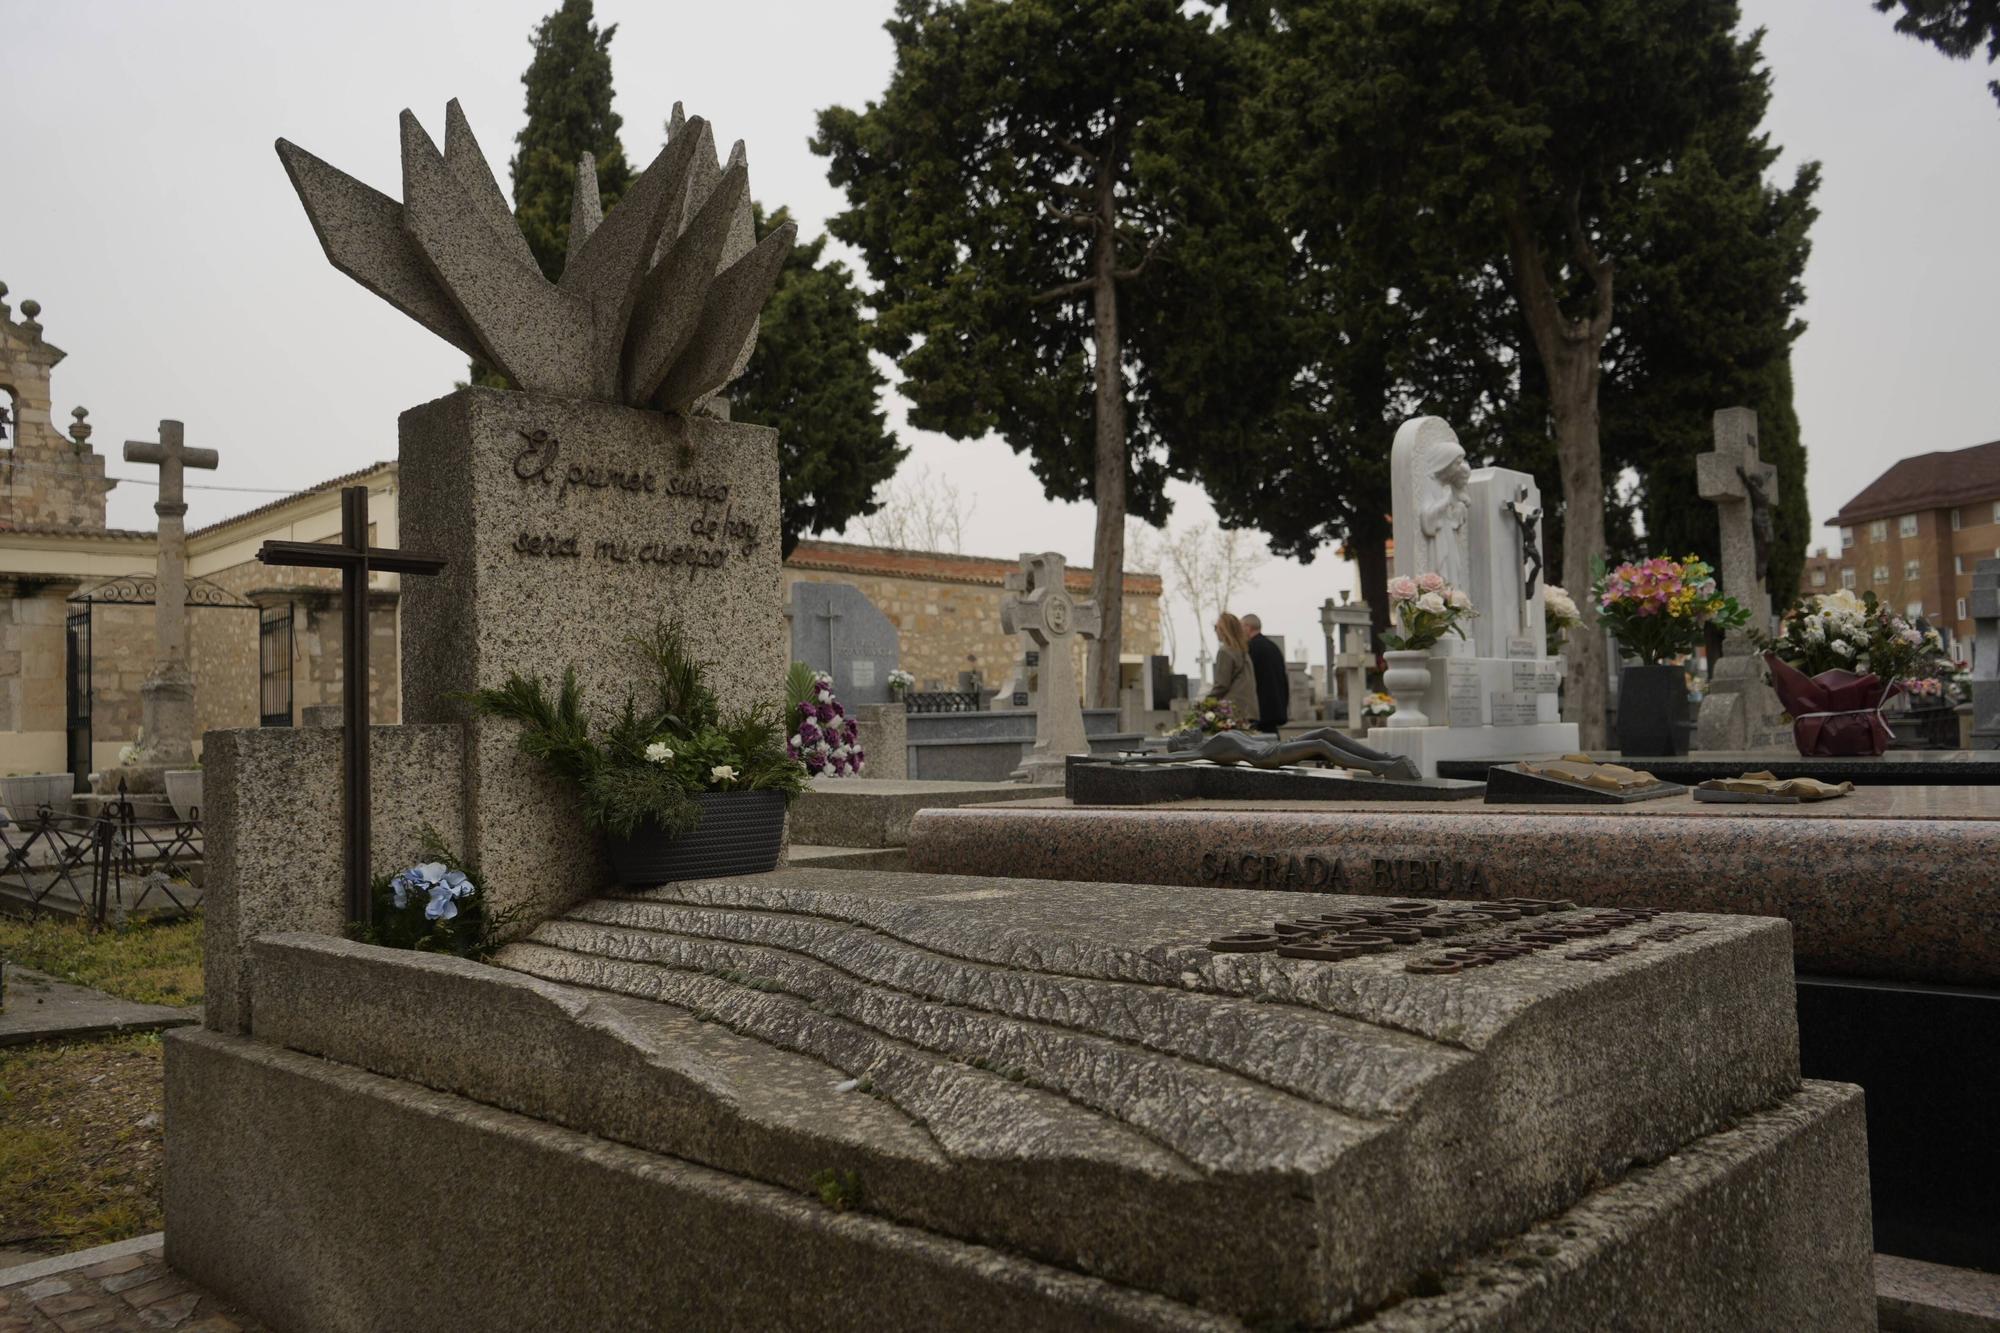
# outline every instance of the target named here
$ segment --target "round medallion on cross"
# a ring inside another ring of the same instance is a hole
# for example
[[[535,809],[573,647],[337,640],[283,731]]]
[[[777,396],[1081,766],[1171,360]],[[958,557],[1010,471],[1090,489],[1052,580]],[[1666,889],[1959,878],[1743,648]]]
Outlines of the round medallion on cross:
[[[1045,626],[1051,634],[1060,635],[1067,634],[1070,630],[1070,624],[1072,605],[1068,597],[1061,593],[1051,593],[1043,603]]]

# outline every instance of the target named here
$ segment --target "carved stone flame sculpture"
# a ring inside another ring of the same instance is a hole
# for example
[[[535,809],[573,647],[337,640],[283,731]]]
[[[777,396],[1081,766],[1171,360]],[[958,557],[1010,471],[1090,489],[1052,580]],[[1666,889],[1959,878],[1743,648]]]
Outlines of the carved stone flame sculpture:
[[[456,99],[448,103],[442,153],[409,109],[401,113],[403,201],[399,203],[281,138],[275,146],[332,265],[464,352],[495,365],[525,391],[683,413],[742,373],[755,342],[757,317],[791,247],[794,228],[788,223],[753,245],[746,158],[739,141],[725,166],[718,163],[709,124],[675,108],[667,145],[606,216],[593,189],[577,191],[564,270],[553,284],[542,275]],[[595,181],[595,162],[585,154],[578,179]]]

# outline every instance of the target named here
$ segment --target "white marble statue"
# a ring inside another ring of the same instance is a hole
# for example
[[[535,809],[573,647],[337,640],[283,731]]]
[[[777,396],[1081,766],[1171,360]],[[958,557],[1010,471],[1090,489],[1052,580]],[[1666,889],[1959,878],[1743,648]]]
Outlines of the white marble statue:
[[[1396,573],[1412,576],[1435,571],[1454,587],[1467,588],[1470,574],[1467,525],[1470,507],[1466,489],[1472,472],[1464,450],[1450,426],[1441,418],[1427,416],[1411,419],[1398,430],[1392,449],[1391,477]]]

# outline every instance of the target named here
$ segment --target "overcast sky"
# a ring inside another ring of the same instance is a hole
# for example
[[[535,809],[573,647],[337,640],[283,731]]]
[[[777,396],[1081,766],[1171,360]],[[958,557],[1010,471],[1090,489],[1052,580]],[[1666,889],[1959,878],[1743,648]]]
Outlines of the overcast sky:
[[[0,101],[10,125],[0,197],[0,273],[12,304],[39,299],[47,338],[70,353],[55,375],[56,421],[85,404],[114,475],[151,475],[117,457],[122,440],[154,437],[159,418],[184,419],[189,444],[219,448],[223,467],[201,484],[295,490],[394,454],[398,412],[449,391],[464,357],[329,268],[270,146],[280,134],[390,194],[399,194],[396,112],[410,106],[440,138],[445,100],[457,95],[502,177],[521,120],[528,33],[553,0],[351,0],[338,4],[0,0]],[[2000,115],[1983,86],[1990,73],[1898,36],[1865,0],[1745,0],[1747,22],[1764,26],[1777,89],[1768,128],[1787,153],[1781,171],[1808,157],[1825,163],[1796,372],[1815,520],[1823,521],[1894,458],[2000,438],[1993,363],[2000,304]],[[636,165],[650,159],[674,99],[749,146],[753,192],[768,205],[788,204],[809,233],[843,204],[806,144],[818,108],[877,96],[890,74],[889,0],[734,0],[727,4],[598,1],[599,21],[619,23],[612,49],[624,144]],[[1044,501],[1024,462],[999,442],[968,444],[908,433],[915,463],[949,474],[976,504],[963,542],[967,552],[1010,556],[1031,546],[1089,560],[1090,509]],[[1352,569],[1326,555],[1311,567],[1273,560],[1239,603],[1319,660],[1317,603],[1353,583]],[[273,497],[202,489],[191,493],[191,524],[208,523]],[[151,527],[150,488],[123,485],[110,498],[114,526]],[[1177,487],[1179,523],[1209,516],[1198,491]],[[1193,670],[1192,626],[1181,611],[1182,668]]]

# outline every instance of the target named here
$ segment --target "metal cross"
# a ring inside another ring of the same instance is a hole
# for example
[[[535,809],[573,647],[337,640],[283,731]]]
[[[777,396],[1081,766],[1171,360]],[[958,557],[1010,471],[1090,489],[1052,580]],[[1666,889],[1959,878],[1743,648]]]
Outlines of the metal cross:
[[[445,560],[415,556],[368,545],[368,488],[356,485],[342,490],[342,531],[340,544],[266,541],[257,558],[269,566],[329,568],[341,570],[343,617],[343,791],[345,823],[344,874],[349,920],[366,926],[370,919],[371,818],[369,759],[369,631],[367,604],[370,571],[433,576],[447,567]]]

